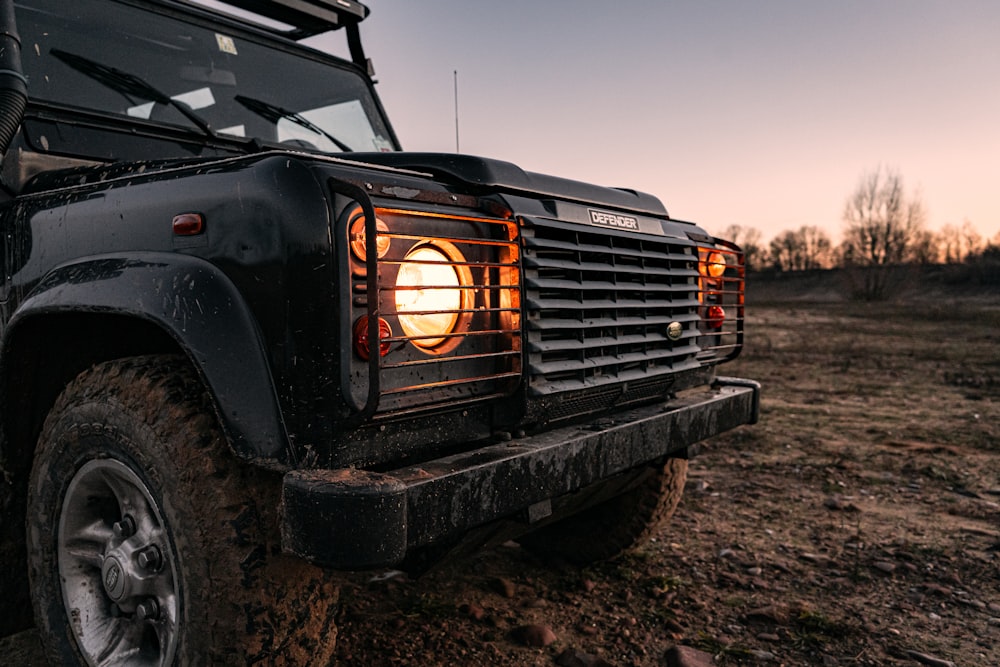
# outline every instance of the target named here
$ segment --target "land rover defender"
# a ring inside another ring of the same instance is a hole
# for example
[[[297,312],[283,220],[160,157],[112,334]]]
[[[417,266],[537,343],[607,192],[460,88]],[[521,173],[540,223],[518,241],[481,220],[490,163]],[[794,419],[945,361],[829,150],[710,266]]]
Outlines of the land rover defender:
[[[0,258],[0,500],[2,629],[8,633],[36,623],[53,665],[322,664],[335,643],[336,570],[408,566],[460,546],[514,538],[528,549],[580,562],[609,558],[644,541],[670,517],[682,493],[688,460],[702,440],[758,419],[758,384],[716,374],[743,346],[744,262],[739,248],[669,214],[656,197],[529,172],[509,163],[460,154],[405,153],[380,103],[359,32],[369,9],[354,0],[227,0],[209,6],[177,0],[2,0],[0,40]],[[344,60],[302,45],[300,39],[330,31],[346,36],[350,57]]]

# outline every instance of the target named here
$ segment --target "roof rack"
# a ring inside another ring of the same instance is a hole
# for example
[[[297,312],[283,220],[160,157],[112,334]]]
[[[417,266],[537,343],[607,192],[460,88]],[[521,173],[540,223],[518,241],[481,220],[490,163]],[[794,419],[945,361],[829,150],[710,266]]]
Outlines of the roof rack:
[[[370,60],[365,56],[358,26],[370,13],[369,8],[357,0],[216,0],[222,3],[292,27],[290,30],[262,25],[257,26],[271,32],[297,41],[318,34],[341,28],[345,28],[352,61],[373,76],[374,71]]]
[[[283,31],[275,29],[274,31],[294,39],[300,39],[324,32],[357,24],[368,16],[370,9],[356,0],[218,0],[223,3],[294,27],[294,31]]]

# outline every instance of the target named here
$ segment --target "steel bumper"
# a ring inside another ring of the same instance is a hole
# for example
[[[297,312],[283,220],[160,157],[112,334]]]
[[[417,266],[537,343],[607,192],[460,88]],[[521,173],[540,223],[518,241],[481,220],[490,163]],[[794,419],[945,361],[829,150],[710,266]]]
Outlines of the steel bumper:
[[[666,403],[625,411],[613,416],[512,440],[385,473],[375,473],[353,469],[292,471],[284,475],[281,512],[283,549],[320,565],[349,570],[397,564],[411,549],[517,513],[555,497],[569,493],[616,474],[664,457],[683,455],[693,444],[743,424],[756,422],[759,410],[759,383],[735,378],[719,378],[711,389],[687,394]]]

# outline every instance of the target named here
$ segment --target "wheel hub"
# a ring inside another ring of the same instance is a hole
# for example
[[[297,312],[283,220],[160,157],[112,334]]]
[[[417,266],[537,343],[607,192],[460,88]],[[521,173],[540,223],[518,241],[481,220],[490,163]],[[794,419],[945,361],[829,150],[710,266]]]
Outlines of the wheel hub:
[[[129,575],[117,558],[113,556],[106,557],[102,569],[102,578],[105,592],[112,601],[120,602],[127,596],[129,580]]]

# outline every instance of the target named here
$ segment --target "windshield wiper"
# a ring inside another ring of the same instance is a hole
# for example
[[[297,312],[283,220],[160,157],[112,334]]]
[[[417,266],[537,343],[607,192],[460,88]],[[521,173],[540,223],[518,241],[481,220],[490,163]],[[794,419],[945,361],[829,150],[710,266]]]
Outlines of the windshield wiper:
[[[58,49],[51,49],[50,53],[70,67],[127,97],[136,97],[175,108],[207,136],[214,139],[219,138],[206,121],[196,114],[188,105],[173,99],[138,76],[98,62],[85,57]]]
[[[353,150],[321,127],[311,122],[300,114],[261,100],[237,94],[233,99],[252,112],[275,124],[282,119],[290,121],[301,127],[326,138],[344,152],[353,152]]]

